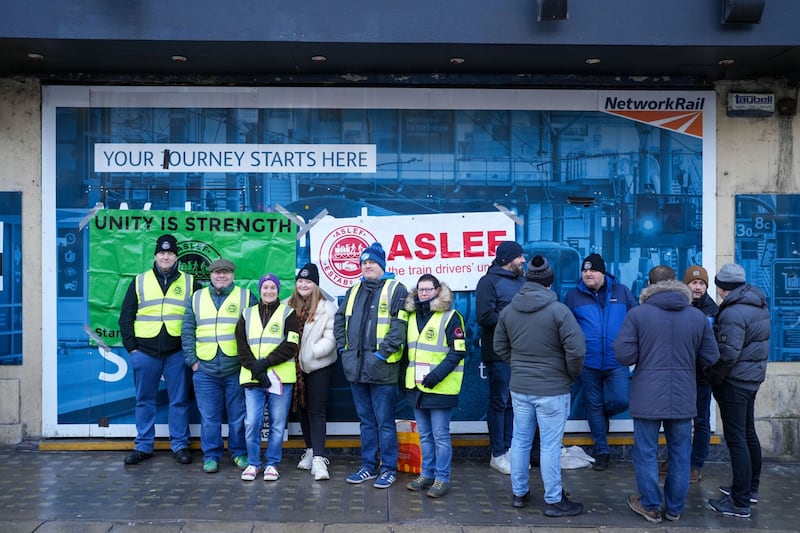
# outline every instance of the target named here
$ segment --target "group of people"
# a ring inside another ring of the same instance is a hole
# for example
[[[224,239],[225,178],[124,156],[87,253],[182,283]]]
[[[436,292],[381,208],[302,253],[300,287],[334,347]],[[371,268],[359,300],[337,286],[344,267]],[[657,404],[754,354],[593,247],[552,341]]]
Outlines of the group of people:
[[[528,473],[536,430],[541,441],[538,447],[546,516],[569,516],[581,513],[584,506],[569,499],[561,484],[560,457],[565,425],[570,412],[571,386],[579,378],[594,446],[594,469],[602,471],[611,466],[607,436],[610,418],[628,409],[634,425],[634,461],[638,494],[627,497],[628,506],[651,523],[680,519],[690,483],[697,482],[710,447],[710,403],[712,394],[719,404],[725,441],[731,456],[732,484],[719,487],[724,497],[709,499],[708,508],[725,515],[750,517],[750,505],[757,502],[762,453],[754,424],[754,401],[760,385],[765,378],[769,347],[769,312],[763,291],[746,282],[744,269],[735,263],[724,264],[714,279],[721,305],[717,305],[708,293],[708,272],[700,265],[689,266],[681,283],[672,268],[663,265],[652,268],[637,302],[629,289],[607,272],[602,256],[592,253],[581,262],[581,279],[562,304],[551,289],[555,273],[545,257],[532,257],[523,276],[523,249],[514,242],[500,244],[493,265],[477,285],[477,312],[482,329],[483,357],[489,371],[490,398],[487,419],[492,450],[490,467],[511,475],[513,507],[524,507],[530,498]],[[658,438],[663,426],[669,458],[658,464]],[[659,485],[659,473],[666,475],[663,492]]]
[[[360,467],[345,479],[350,484],[370,482],[378,489],[390,488],[397,480],[398,442],[395,421],[396,387],[402,385],[414,410],[422,452],[421,473],[405,487],[437,499],[449,492],[452,454],[450,419],[461,389],[466,351],[464,319],[454,308],[451,288],[431,274],[423,274],[410,291],[386,269],[386,255],[380,243],[373,243],[360,254],[361,277],[346,293],[338,308],[320,291],[318,267],[310,262],[298,271],[292,294],[284,303],[279,300],[280,281],[273,273],[262,276],[258,283],[259,299],[234,283],[234,264],[223,258],[210,264],[211,285],[204,288],[177,267],[177,242],[172,235],[158,238],[153,268],[132,280],[120,312],[120,330],[134,370],[137,438],[124,463],[132,465],[152,457],[157,392],[162,375],[168,388],[170,445],[178,463],[190,464],[187,367],[191,372],[200,416],[204,472],[218,472],[223,453],[222,421],[227,416],[229,453],[243,480],[278,480],[284,433],[290,410],[297,410],[306,448],[297,466],[320,480],[330,479],[325,448],[327,403],[336,359],[340,358],[359,421],[361,452]],[[497,247],[494,261],[476,287],[476,312],[481,331],[481,356],[488,373],[489,395],[487,414],[492,468],[511,477],[512,506],[524,507],[530,499],[529,472],[531,463],[540,464],[546,516],[571,516],[583,512],[582,503],[570,501],[561,483],[560,455],[574,382],[579,378],[594,446],[595,471],[610,467],[609,419],[628,409],[633,420],[637,495],[628,496],[628,507],[652,523],[680,518],[690,483],[698,481],[709,448],[711,394],[718,400],[733,471],[731,486],[719,487],[724,497],[708,501],[715,512],[746,517],[757,499],[761,460],[753,413],[755,397],[766,371],[770,326],[764,293],[746,282],[743,267],[726,263],[715,277],[720,306],[708,294],[708,273],[698,264],[688,268],[681,283],[670,266],[653,267],[638,299],[606,269],[604,258],[594,253],[582,260],[580,280],[561,303],[552,288],[555,274],[547,259],[539,254],[526,263],[521,245],[506,240]],[[658,434],[663,425],[669,458],[658,465]],[[266,452],[262,462],[262,431],[265,407],[269,419]],[[666,474],[662,499],[658,473]]]
[[[200,442],[203,454],[203,472],[218,473],[224,452],[223,421],[227,420],[230,459],[246,481],[254,480],[261,472],[265,481],[278,480],[284,433],[291,408],[297,411],[307,449],[297,467],[309,470],[316,480],[330,479],[325,448],[327,402],[337,354],[333,330],[335,307],[320,291],[318,267],[310,263],[300,269],[291,295],[284,304],[279,298],[281,282],[275,274],[265,274],[258,280],[258,299],[250,291],[235,284],[235,265],[224,257],[209,264],[210,284],[206,288],[178,267],[176,238],[165,234],[157,239],[153,268],[133,278],[122,304],[119,322],[124,347],[128,351],[133,372],[136,400],[135,417],[137,434],[132,451],[124,458],[125,465],[136,465],[153,456],[158,392],[162,375],[167,387],[169,442],[177,463],[192,464],[189,448],[189,388],[191,379],[201,420]],[[266,410],[268,418],[267,447],[262,453],[262,430]]]

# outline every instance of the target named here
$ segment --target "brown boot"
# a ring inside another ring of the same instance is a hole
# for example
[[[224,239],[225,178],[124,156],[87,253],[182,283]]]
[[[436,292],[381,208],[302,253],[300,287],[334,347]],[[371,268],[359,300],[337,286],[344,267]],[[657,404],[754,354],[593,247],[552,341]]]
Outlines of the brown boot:
[[[667,475],[669,468],[669,460],[667,459],[659,464],[658,470],[660,475],[662,476]]]
[[[690,470],[690,474],[689,481],[691,485],[700,481],[702,476],[701,471],[693,468],[691,469]]]

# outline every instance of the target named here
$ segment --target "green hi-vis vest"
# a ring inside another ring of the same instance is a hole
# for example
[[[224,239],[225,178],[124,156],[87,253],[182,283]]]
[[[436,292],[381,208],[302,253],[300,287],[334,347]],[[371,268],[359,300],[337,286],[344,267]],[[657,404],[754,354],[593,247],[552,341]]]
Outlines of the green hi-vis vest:
[[[218,348],[228,357],[237,357],[237,345],[235,335],[236,324],[243,311],[247,308],[249,291],[237,286],[232,289],[217,310],[210,292],[215,289],[210,287],[197,291],[192,297],[192,307],[196,321],[196,343],[195,347],[197,358],[206,361],[212,360],[216,356]]]
[[[170,336],[180,337],[184,311],[190,299],[193,285],[193,276],[180,271],[179,277],[168,288],[166,294],[164,294],[154,272],[151,270],[145,273],[137,275],[135,283],[138,305],[137,313],[134,323],[134,333],[137,338],[156,338],[163,324]]]
[[[378,348],[389,331],[391,323],[390,304],[395,291],[399,285],[399,282],[395,280],[387,280],[383,286],[379,298],[379,303],[377,315],[376,334]],[[353,308],[356,296],[361,287],[361,282],[357,282],[351,289],[345,309],[345,331],[349,331],[349,322],[353,312]],[[393,363],[399,361],[402,356],[402,345],[398,350],[387,357],[387,363]],[[398,318],[404,321],[408,322],[408,313],[401,309],[398,313]]]
[[[282,343],[285,337],[284,326],[286,318],[293,312],[292,308],[284,304],[279,304],[264,327],[262,327],[257,304],[247,308],[244,312],[244,316],[247,335],[247,341],[256,359],[264,359]],[[275,371],[282,383],[296,383],[296,376],[295,357],[289,360],[270,368]],[[240,384],[257,383],[249,369],[242,367],[239,380]],[[299,335],[295,332],[290,332],[290,336],[285,339],[290,342],[299,343]]]
[[[422,365],[426,365],[428,369],[433,369],[445,359],[449,351],[446,336],[446,327],[456,310],[450,310],[446,312],[438,311],[433,314],[421,332],[419,332],[415,324],[415,312],[410,315],[408,332],[407,336],[409,365],[406,371],[405,386],[409,389],[418,388],[425,392],[450,395],[458,395],[461,389],[464,369],[464,362],[463,358],[452,372],[442,379],[434,388],[430,389],[417,382],[416,376],[418,369],[422,371]],[[466,351],[466,344],[464,339],[456,339],[455,349]],[[460,325],[463,331],[463,318]]]

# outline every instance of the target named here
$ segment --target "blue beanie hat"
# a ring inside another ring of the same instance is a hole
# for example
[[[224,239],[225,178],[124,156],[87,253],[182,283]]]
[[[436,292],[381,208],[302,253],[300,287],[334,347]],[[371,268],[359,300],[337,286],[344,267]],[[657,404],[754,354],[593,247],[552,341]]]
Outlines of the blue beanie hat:
[[[360,257],[360,264],[367,260],[372,260],[379,264],[384,272],[386,269],[386,256],[381,244],[376,241],[362,251]]]
[[[280,290],[280,281],[277,276],[271,273],[269,273],[262,276],[259,280],[258,286],[259,294],[262,286],[268,280],[273,282],[276,286],[279,294]]]

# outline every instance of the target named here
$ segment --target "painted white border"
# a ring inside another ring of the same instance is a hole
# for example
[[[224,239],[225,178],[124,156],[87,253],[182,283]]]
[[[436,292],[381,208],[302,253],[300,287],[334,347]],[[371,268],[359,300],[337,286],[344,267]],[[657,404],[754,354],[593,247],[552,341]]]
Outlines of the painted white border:
[[[45,320],[57,309],[56,206],[55,128],[57,107],[121,107],[309,108],[460,109],[581,111],[600,111],[599,93],[626,96],[654,94],[661,96],[706,97],[706,105],[703,110],[703,220],[702,251],[704,267],[710,272],[716,272],[716,94],[712,91],[646,91],[505,89],[373,88],[273,87],[251,88],[212,87],[117,87],[94,86],[43,86],[42,92],[42,316]],[[83,437],[88,436],[135,437],[135,425],[115,425],[113,430],[87,424],[57,424],[57,340],[55,327],[42,327],[42,433],[44,437]],[[453,433],[470,433],[485,426],[485,422],[453,422]],[[569,421],[567,431],[585,431],[586,423],[582,421]],[[617,431],[632,431],[632,421],[615,421]],[[156,425],[156,437],[168,436],[167,425]],[[358,435],[358,423],[345,424],[353,427],[350,434]],[[712,431],[716,422],[712,416]]]

